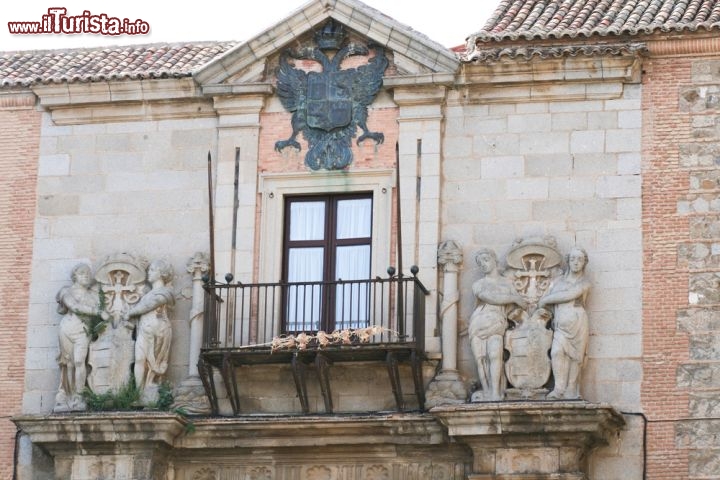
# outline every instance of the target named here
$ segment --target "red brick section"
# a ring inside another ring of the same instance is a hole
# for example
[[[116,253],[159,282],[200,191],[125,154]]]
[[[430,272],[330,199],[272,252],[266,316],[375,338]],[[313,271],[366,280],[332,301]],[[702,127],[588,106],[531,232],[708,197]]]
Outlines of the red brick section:
[[[24,375],[26,331],[28,313],[33,231],[36,202],[37,165],[39,152],[40,114],[31,107],[0,108],[0,198],[0,288],[2,341],[0,345],[0,395],[2,406],[0,410],[0,478],[12,479],[14,445],[16,427],[9,419],[13,416],[21,413],[22,395],[24,387]]]
[[[647,479],[683,480],[688,477],[688,452],[675,447],[674,421],[688,416],[688,390],[677,386],[677,367],[689,359],[688,335],[676,329],[677,310],[688,306],[688,270],[678,267],[677,252],[678,245],[689,240],[688,218],[677,214],[677,201],[686,196],[689,188],[689,170],[679,166],[679,144],[688,142],[690,135],[690,116],[679,111],[679,92],[690,84],[690,61],[682,58],[662,59],[653,58],[645,61],[643,80],[643,250],[643,366],[642,407],[649,421],[647,435]]]

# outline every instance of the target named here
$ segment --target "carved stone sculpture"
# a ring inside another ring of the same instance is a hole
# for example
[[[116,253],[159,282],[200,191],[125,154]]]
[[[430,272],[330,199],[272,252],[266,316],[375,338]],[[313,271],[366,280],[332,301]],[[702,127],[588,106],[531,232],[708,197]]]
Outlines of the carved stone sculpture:
[[[479,251],[476,260],[485,276],[473,284],[473,293],[477,300],[477,307],[471,315],[468,331],[471,348],[477,364],[479,381],[482,389],[472,394],[472,401],[497,401],[505,398],[526,399],[575,399],[580,397],[579,380],[589,337],[589,329],[585,303],[591,285],[583,273],[588,260],[586,252],[576,247],[568,254],[565,274],[561,272],[562,257],[552,237],[517,240],[506,255],[507,270],[500,274],[494,252],[487,250]],[[548,393],[551,372],[554,380],[554,389]]]
[[[146,258],[126,253],[117,253],[106,256],[99,263],[94,275],[105,298],[105,310],[111,318],[110,326],[101,333],[98,339],[91,344],[88,362],[92,369],[88,379],[89,387],[98,394],[110,391],[118,391],[130,381],[134,359],[134,346],[133,333],[136,326],[125,318],[126,312],[139,301],[145,290],[146,269],[148,264]]]
[[[169,285],[172,279],[173,271],[172,266],[162,260],[155,260],[150,264],[147,274],[148,280],[153,288],[141,298],[139,302],[126,313],[124,319],[127,320],[132,317],[140,316],[136,333],[134,374],[137,387],[141,390],[143,403],[148,403],[156,401],[159,384],[167,370],[172,336],[172,327],[166,310],[174,305],[174,295]]]
[[[474,283],[472,289],[477,301],[477,305],[471,316],[468,331],[472,351],[475,358],[482,390],[473,393],[472,401],[486,400],[495,401],[503,399],[506,382],[503,368],[504,336],[507,325],[508,309],[514,305],[526,309],[527,303],[516,291],[511,280],[502,276],[498,271],[497,258],[494,251],[488,249],[477,252],[476,261],[485,276]]]
[[[381,132],[370,132],[367,126],[368,108],[382,86],[382,75],[389,64],[383,50],[380,46],[373,46],[375,54],[368,59],[368,63],[355,68],[341,69],[341,63],[345,58],[355,55],[369,55],[369,47],[352,43],[343,45],[345,33],[342,25],[330,19],[316,34],[317,47],[309,47],[297,50],[288,50],[282,54],[277,75],[277,91],[284,108],[293,114],[291,122],[293,132],[289,139],[276,142],[275,148],[278,152],[290,145],[300,151],[300,144],[295,140],[300,131],[308,142],[309,149],[304,162],[311,170],[326,169],[343,169],[352,162],[351,140],[355,137],[359,126],[362,131],[357,143],[369,138],[380,144],[385,140]],[[289,58],[300,60],[312,60],[321,65],[322,71],[306,72],[296,68],[288,62]],[[327,56],[325,51],[336,51],[334,55]]]
[[[573,248],[568,256],[568,265],[566,273],[553,284],[548,293],[539,300],[539,307],[552,306],[554,310],[553,326],[554,330],[551,353],[552,369],[555,381],[554,390],[546,397],[550,399],[562,398],[571,399],[580,398],[579,385],[579,380],[589,338],[589,329],[588,318],[585,308],[585,301],[590,288],[590,282],[585,278],[584,270],[588,260],[587,254],[583,249]]]
[[[85,264],[78,264],[71,272],[72,285],[64,287],[57,293],[58,310],[63,316],[60,322],[59,335],[59,345],[60,351],[58,360],[61,376],[59,391],[56,397],[55,412],[78,411],[85,410],[86,406],[81,395],[86,384],[87,372],[86,363],[90,341],[90,317],[99,317],[104,321],[109,320],[109,315],[100,309],[101,305],[100,298],[97,290],[91,288],[92,281],[91,268]]]

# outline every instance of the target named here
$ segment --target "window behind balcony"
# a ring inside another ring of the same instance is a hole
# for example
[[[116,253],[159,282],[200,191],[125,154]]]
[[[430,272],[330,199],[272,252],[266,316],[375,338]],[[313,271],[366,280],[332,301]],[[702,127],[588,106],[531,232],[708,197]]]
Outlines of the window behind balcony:
[[[289,284],[284,293],[285,304],[283,310],[284,332],[311,332],[319,330],[332,331],[336,329],[359,328],[369,325],[369,293],[367,281],[370,276],[372,228],[372,193],[348,195],[344,194],[301,196],[287,196],[285,202],[283,281]]]

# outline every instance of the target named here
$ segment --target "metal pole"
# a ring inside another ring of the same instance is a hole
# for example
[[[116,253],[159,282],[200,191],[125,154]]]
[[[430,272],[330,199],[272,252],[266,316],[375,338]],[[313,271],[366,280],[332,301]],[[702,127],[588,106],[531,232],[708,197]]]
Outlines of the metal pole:
[[[209,229],[210,251],[210,256],[209,277],[211,282],[215,282],[215,259],[214,236],[214,219],[213,196],[212,167],[211,152],[208,151],[207,163],[208,167],[208,183],[209,205]]]
[[[235,272],[236,248],[237,234],[237,221],[239,205],[239,175],[240,153],[240,147],[236,147],[235,156],[234,179],[234,191],[233,214],[231,249],[231,260],[230,271],[234,278]]]
[[[396,143],[396,192],[397,196],[396,203],[397,229],[397,244],[398,266],[398,297],[397,301],[398,329],[399,336],[401,340],[405,338],[405,320],[404,315],[403,280],[402,245],[402,228],[401,205],[400,169],[400,164],[399,143]]]

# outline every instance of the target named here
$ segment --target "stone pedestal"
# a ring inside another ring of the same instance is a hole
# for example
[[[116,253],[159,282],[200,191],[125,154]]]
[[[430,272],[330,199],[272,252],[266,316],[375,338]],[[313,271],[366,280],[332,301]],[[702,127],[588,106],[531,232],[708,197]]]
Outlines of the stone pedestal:
[[[430,411],[447,429],[449,437],[458,442],[469,446],[473,453],[472,471],[467,478],[473,480],[587,480],[587,460],[592,449],[607,443],[607,437],[621,429],[625,423],[621,415],[609,406],[569,401],[565,402],[504,402],[435,407]]]
[[[16,417],[14,421],[33,442],[51,454],[55,464],[55,477],[71,480],[132,480],[136,479],[163,480],[168,479],[168,464],[173,443],[183,432],[188,421],[177,415],[165,413],[113,413]]]

